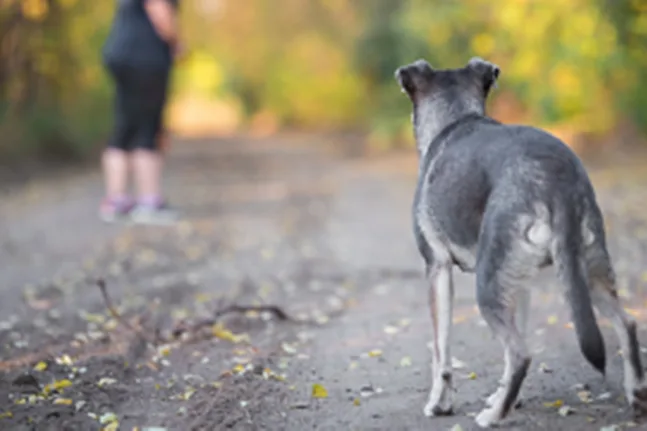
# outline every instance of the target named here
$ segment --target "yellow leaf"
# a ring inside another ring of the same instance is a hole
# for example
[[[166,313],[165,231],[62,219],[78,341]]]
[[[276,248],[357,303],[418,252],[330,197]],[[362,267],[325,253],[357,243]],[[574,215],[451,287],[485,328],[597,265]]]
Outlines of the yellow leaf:
[[[547,322],[550,325],[555,325],[558,321],[558,317],[556,315],[552,315],[548,317]]]
[[[56,381],[52,383],[45,386],[43,390],[46,396],[47,395],[53,391],[59,391],[72,385],[72,381],[65,379],[57,381]]]
[[[101,429],[103,430],[101,431],[117,431],[119,428],[119,422],[117,421],[115,421],[110,423]]]
[[[368,355],[370,357],[377,357],[382,356],[382,351],[379,349],[374,349],[370,351],[369,350]]]
[[[65,354],[60,357],[61,358],[56,358],[56,362],[59,364],[63,365],[72,366],[73,364],[73,362],[70,356],[66,354]]]
[[[47,369],[47,363],[43,361],[40,362],[34,366],[34,370],[39,371],[43,371]]]
[[[0,419],[8,418],[12,418],[13,417],[13,413],[10,411],[6,411],[8,412],[0,413]]]
[[[468,374],[467,378],[471,380],[475,380],[477,378],[477,374],[474,372],[472,372]]]
[[[401,359],[400,364],[401,367],[407,367],[412,365],[412,361],[410,357],[408,356],[406,356]]]
[[[72,405],[73,401],[73,400],[66,398],[58,398],[54,400],[53,404],[62,405]]]
[[[356,406],[360,406],[360,400],[359,398],[355,398],[353,401],[353,405]]]
[[[102,424],[108,424],[117,423],[118,426],[118,420],[117,416],[113,413],[109,412],[104,414],[99,418],[99,422]]]
[[[326,398],[329,396],[328,395],[327,391],[323,385],[316,383],[312,385],[312,397],[315,398]]]
[[[228,341],[235,343],[250,342],[249,334],[234,334],[223,326],[221,322],[212,327],[212,334],[216,337]]]
[[[546,402],[544,403],[544,407],[549,408],[558,408],[562,406],[563,405],[563,401],[560,399],[558,399],[553,402]]]

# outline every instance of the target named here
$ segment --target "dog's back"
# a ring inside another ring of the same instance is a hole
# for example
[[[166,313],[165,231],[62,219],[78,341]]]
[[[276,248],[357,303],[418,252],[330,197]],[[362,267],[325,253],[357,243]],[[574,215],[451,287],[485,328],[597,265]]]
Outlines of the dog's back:
[[[548,227],[557,234],[561,229],[554,225],[563,208],[568,206],[573,215],[582,221],[582,231],[586,237],[599,236],[602,227],[600,213],[595,200],[595,195],[584,167],[572,151],[556,137],[533,127],[501,124],[487,117],[472,115],[458,122],[451,131],[434,140],[421,163],[419,185],[414,205],[420,212],[429,214],[434,224],[433,228],[442,232],[453,249],[473,252],[460,252],[454,257],[465,270],[474,270],[476,249],[486,214],[505,213],[505,222],[519,227],[523,234],[530,234],[538,245],[536,252],[542,254],[541,259],[547,262],[552,259],[548,239],[544,245],[537,234]],[[533,230],[527,231],[536,224],[542,224]]]

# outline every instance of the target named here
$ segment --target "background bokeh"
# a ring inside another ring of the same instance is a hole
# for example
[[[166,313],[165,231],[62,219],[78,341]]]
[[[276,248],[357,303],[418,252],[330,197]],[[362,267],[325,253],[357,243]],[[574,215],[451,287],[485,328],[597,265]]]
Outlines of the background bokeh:
[[[389,147],[410,144],[409,107],[393,79],[394,68],[422,56],[438,67],[460,66],[475,54],[501,65],[503,75],[490,104],[493,115],[505,121],[524,121],[547,127],[569,140],[610,138],[629,128],[637,137],[647,130],[647,2],[643,0],[571,0],[567,2],[523,0],[466,0],[462,1],[414,0],[185,0],[182,5],[183,33],[190,51],[175,70],[173,99],[167,113],[171,129],[179,134],[192,135],[249,131],[265,135],[286,129],[365,132],[375,146]],[[116,1],[47,0],[1,0],[0,5],[0,150],[3,158],[47,156],[68,158],[88,155],[99,149],[111,126],[111,85],[100,63],[100,51],[110,25]]]

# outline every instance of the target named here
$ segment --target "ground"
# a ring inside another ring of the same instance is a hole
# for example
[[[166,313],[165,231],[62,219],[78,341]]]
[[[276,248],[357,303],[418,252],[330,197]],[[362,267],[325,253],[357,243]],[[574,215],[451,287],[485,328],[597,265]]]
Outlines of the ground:
[[[442,430],[475,429],[472,415],[483,407],[483,398],[495,389],[502,370],[502,350],[480,318],[474,302],[473,278],[458,274],[453,348],[456,388],[454,417],[426,418],[422,413],[430,383],[429,323],[422,263],[413,242],[408,215],[417,172],[415,155],[407,152],[360,158],[356,137],[293,135],[261,139],[246,137],[175,142],[169,156],[167,190],[174,203],[185,212],[185,220],[174,227],[107,226],[98,221],[95,212],[102,185],[96,170],[68,173],[9,188],[3,196],[0,213],[0,429],[21,430],[167,429],[172,430]],[[581,358],[557,282],[548,273],[535,282],[530,330],[533,361],[523,392],[524,402],[500,427],[511,430],[597,430],[612,426],[641,429],[626,406],[621,389],[621,359],[612,329],[602,321],[610,360],[605,380]],[[623,301],[639,322],[641,342],[645,345],[644,306],[647,217],[644,212],[645,157],[612,157],[588,162],[606,218]],[[270,312],[233,313],[174,339],[171,331],[208,318],[227,305],[263,305],[277,306],[291,316],[283,321]],[[102,279],[115,309],[130,328],[113,318],[96,282]],[[147,348],[145,341],[165,340],[160,346]],[[561,416],[559,407],[570,406],[567,416]]]

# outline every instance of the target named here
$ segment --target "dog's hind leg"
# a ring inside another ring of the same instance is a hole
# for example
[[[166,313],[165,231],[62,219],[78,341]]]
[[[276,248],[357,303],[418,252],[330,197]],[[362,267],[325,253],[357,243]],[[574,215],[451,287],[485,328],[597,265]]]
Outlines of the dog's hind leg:
[[[450,350],[450,334],[452,323],[453,299],[454,293],[451,266],[449,262],[442,261],[433,263],[428,270],[429,294],[429,303],[432,322],[432,386],[427,403],[424,408],[424,415],[429,416],[452,415],[453,401],[452,374]]]
[[[509,229],[504,228],[504,220],[489,219],[484,221],[480,239],[478,260],[476,270],[477,292],[477,301],[481,314],[496,337],[502,342],[504,349],[504,370],[499,389],[489,398],[490,406],[481,411],[476,418],[476,423],[481,427],[489,427],[504,418],[515,404],[531,361],[525,338],[518,328],[515,310],[516,295],[524,288],[524,284],[536,269],[536,258],[526,245],[521,243]]]
[[[601,315],[609,319],[612,323],[619,340],[623,357],[625,394],[628,402],[638,414],[647,414],[647,386],[641,361],[635,320],[627,314],[620,303],[615,285],[615,277],[608,257],[603,247],[595,245],[588,250],[587,257],[589,281],[592,289],[592,302]]]
[[[527,336],[527,330],[531,301],[531,293],[529,289],[524,287],[519,287],[514,294],[515,320],[520,336],[525,340]],[[491,406],[497,401],[500,396],[500,392],[504,391],[505,389],[504,381],[501,381],[499,389],[493,393],[486,399],[486,405]],[[519,409],[522,405],[522,398],[521,394],[522,390],[521,388],[514,407]]]

